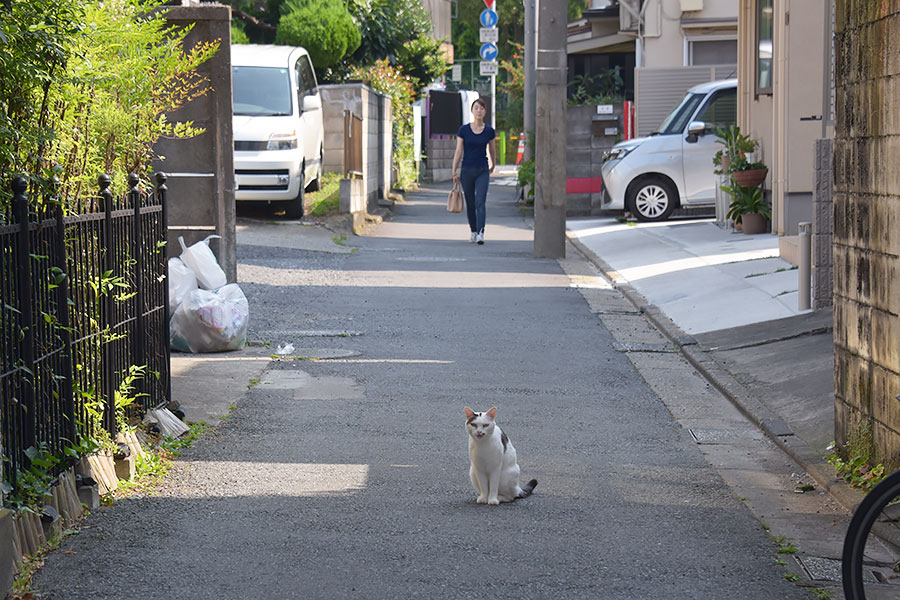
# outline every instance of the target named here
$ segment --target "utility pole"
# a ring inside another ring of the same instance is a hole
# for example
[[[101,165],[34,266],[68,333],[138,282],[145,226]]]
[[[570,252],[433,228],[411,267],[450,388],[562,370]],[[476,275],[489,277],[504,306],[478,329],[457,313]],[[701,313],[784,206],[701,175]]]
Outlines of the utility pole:
[[[524,0],[524,22],[525,34],[524,41],[524,127],[526,138],[523,160],[527,160],[535,156],[532,141],[527,137],[535,132],[535,61],[537,40],[535,24],[538,0]]]
[[[565,258],[566,180],[566,88],[567,58],[566,49],[567,3],[558,1],[539,2],[536,26],[538,39],[535,72],[535,128],[536,136],[535,159],[535,189],[534,254],[536,258]]]

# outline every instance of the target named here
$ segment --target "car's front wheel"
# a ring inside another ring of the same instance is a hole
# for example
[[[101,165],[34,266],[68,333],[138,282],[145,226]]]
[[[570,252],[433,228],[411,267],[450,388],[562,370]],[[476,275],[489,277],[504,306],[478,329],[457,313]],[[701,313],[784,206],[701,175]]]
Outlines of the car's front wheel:
[[[666,220],[677,205],[678,198],[676,189],[670,182],[660,178],[646,178],[631,186],[628,193],[628,208],[637,220],[645,222]]]
[[[284,201],[283,205],[285,213],[285,217],[291,219],[298,219],[302,218],[303,214],[304,197],[305,166],[301,169],[299,190],[297,196],[291,200]]]
[[[321,187],[321,180],[323,172],[323,165],[324,151],[323,147],[320,147],[320,154],[319,158],[316,178],[313,180],[307,188],[306,191],[311,192],[315,192],[320,191]]]

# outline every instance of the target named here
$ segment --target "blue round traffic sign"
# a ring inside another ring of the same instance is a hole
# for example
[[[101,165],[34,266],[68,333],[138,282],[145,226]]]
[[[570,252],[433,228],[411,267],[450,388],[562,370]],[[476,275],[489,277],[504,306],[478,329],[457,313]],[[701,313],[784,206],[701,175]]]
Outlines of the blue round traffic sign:
[[[480,49],[480,55],[482,60],[489,61],[494,60],[498,55],[498,50],[497,46],[493,43],[488,42],[483,44]]]
[[[484,9],[480,14],[480,22],[483,27],[493,27],[497,25],[498,21],[498,17],[497,13],[493,10],[489,9]]]

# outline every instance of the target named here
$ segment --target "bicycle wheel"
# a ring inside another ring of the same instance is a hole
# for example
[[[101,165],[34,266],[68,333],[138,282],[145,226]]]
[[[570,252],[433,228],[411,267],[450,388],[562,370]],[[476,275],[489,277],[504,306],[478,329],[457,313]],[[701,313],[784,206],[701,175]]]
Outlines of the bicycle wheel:
[[[870,491],[854,512],[845,537],[842,556],[843,589],[847,600],[879,600],[883,598],[900,599],[900,469],[883,480]]]

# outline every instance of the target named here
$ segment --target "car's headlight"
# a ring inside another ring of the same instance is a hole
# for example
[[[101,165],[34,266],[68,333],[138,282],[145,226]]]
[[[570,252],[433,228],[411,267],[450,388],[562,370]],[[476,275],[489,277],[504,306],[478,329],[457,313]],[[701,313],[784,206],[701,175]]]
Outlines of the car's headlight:
[[[286,150],[298,148],[298,142],[296,132],[292,132],[289,134],[281,134],[277,133],[270,136],[266,146],[266,150]]]
[[[614,148],[610,150],[603,153],[602,158],[602,163],[611,160],[621,159],[629,154],[639,146],[628,146],[626,147]]]

